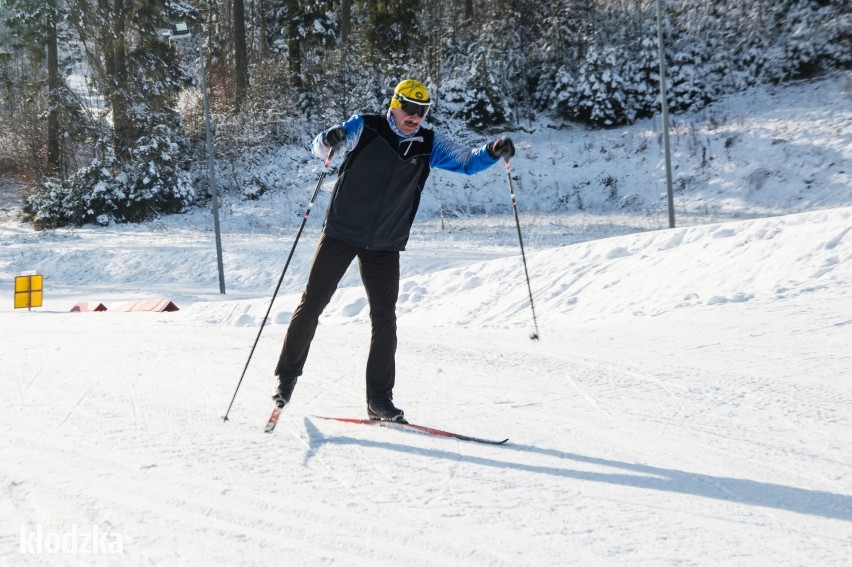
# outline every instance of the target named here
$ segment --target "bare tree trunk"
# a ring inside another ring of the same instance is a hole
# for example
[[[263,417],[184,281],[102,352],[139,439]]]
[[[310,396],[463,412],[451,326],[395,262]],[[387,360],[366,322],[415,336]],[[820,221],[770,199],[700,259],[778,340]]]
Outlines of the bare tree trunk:
[[[235,70],[235,109],[239,111],[245,99],[249,83],[248,70],[248,65],[246,41],[245,8],[243,0],[234,0],[233,15]]]
[[[297,16],[299,12],[299,5],[298,0],[287,0],[288,32],[288,51],[289,67],[292,83],[296,88],[301,90],[303,87],[301,68],[301,43],[299,35]]]
[[[335,82],[340,85],[339,99],[341,107],[341,116],[346,118],[349,114],[350,106],[351,75],[349,63],[353,55],[350,51],[349,40],[351,32],[351,0],[341,0],[341,16],[340,29],[339,62],[340,80]]]
[[[345,45],[351,32],[351,0],[341,0],[341,43]]]
[[[60,82],[58,64],[58,46],[56,22],[55,0],[49,0],[51,16],[48,26],[48,44],[47,54],[48,76],[48,101],[49,105],[47,143],[47,172],[54,175],[60,171],[60,145],[59,116],[60,110],[58,106]]]
[[[124,153],[132,146],[133,138],[132,122],[128,115],[128,102],[122,91],[127,82],[126,52],[124,48],[125,16],[124,0],[113,0],[112,6],[109,0],[98,0],[98,6],[100,15],[99,22],[100,29],[98,42],[104,55],[104,76],[107,87],[106,95],[109,101],[112,112],[113,124],[113,136],[116,155],[124,159]]]
[[[259,63],[265,62],[269,55],[268,43],[266,35],[265,16],[267,12],[266,0],[257,0],[253,5],[254,7],[252,20],[253,24],[253,42],[256,46],[257,52],[254,59]]]

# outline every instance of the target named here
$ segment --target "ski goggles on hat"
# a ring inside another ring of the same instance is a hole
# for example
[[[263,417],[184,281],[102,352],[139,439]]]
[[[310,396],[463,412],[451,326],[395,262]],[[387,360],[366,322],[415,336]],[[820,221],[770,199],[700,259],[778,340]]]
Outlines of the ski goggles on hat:
[[[412,116],[416,115],[417,116],[423,117],[427,114],[432,103],[430,102],[417,101],[408,98],[401,94],[397,94],[393,97],[399,107],[407,114]]]

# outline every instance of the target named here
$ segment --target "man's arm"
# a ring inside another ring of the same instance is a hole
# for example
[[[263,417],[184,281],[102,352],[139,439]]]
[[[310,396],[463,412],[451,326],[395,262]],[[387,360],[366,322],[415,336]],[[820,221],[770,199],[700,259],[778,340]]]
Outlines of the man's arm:
[[[482,171],[497,162],[499,158],[491,155],[486,144],[478,148],[471,148],[454,141],[436,131],[430,163],[430,167],[471,175]]]
[[[360,114],[356,114],[338,127],[345,129],[346,136],[336,150],[336,155],[348,152],[355,148],[357,144],[364,127],[364,119]],[[314,139],[312,143],[312,154],[322,159],[326,158],[332,147],[326,144],[325,135],[337,126],[319,133]]]

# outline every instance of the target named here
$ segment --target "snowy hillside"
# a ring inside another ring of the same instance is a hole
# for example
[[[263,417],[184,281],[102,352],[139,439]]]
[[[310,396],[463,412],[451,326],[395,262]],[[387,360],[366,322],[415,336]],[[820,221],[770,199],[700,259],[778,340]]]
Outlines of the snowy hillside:
[[[502,447],[319,420],[320,415],[361,417],[370,320],[356,269],[350,269],[323,317],[303,376],[273,435],[261,432],[270,411],[274,365],[318,237],[322,206],[304,233],[226,424],[222,420],[301,219],[299,195],[270,194],[248,204],[231,198],[222,213],[227,295],[218,294],[209,210],[138,225],[33,232],[8,205],[0,221],[0,341],[0,565],[385,565],[849,565],[852,561],[852,201],[848,174],[852,149],[852,112],[841,81],[726,101],[739,133],[725,162],[679,194],[683,226],[664,230],[665,212],[612,206],[557,212],[538,206],[550,186],[572,184],[573,162],[558,157],[584,135],[602,145],[633,137],[635,130],[598,133],[542,128],[518,141],[523,149],[511,165],[520,182],[521,219],[541,341],[529,340],[533,322],[512,215],[423,215],[403,256],[396,400],[413,422],[482,437],[511,439]],[[609,162],[624,186],[658,201],[660,173],[649,149],[578,166],[576,174]],[[503,167],[473,178],[430,179],[433,203],[465,187],[508,200]],[[31,269],[45,275],[45,306],[31,311],[12,309],[12,277]],[[180,311],[128,313],[115,309],[126,301],[159,297],[173,299]],[[758,164],[771,171],[759,188],[742,185]],[[70,313],[80,301],[108,306],[105,313]],[[785,144],[770,141],[780,131],[789,132]]]
[[[671,138],[676,214],[679,224],[805,211],[850,204],[850,148],[852,144],[852,81],[847,74],[828,79],[736,95],[713,104],[698,113],[673,116]],[[524,125],[520,131],[511,132],[519,153],[512,166],[525,210],[530,213],[625,214],[644,219],[646,227],[668,227],[662,138],[659,120],[646,120],[629,127],[610,130],[591,130],[575,125],[542,121]],[[233,196],[226,199],[234,208],[225,207],[225,222],[244,223],[251,218],[254,228],[281,227],[281,217],[271,211],[287,212],[297,221],[321,165],[302,148],[290,148],[272,157],[264,164],[234,171],[222,163],[218,179],[234,195],[260,184],[271,189],[256,205],[247,207]],[[434,170],[421,204],[419,218],[453,218],[473,213],[505,214],[511,210],[503,168],[497,168],[472,178]],[[478,146],[498,133],[474,134],[463,128],[453,128],[450,133],[463,142]],[[320,211],[325,204],[326,193],[320,199]]]

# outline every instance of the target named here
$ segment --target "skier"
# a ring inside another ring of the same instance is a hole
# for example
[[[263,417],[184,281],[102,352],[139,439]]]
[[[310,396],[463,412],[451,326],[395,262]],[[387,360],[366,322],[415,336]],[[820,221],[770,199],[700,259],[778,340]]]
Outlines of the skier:
[[[320,315],[331,299],[341,278],[354,258],[358,257],[361,276],[369,304],[372,332],[366,371],[367,415],[372,419],[404,422],[404,412],[393,405],[392,392],[395,384],[396,310],[399,287],[399,253],[405,249],[423,188],[432,167],[472,175],[489,167],[502,158],[509,159],[516,153],[511,138],[501,137],[478,148],[466,147],[421,125],[432,104],[427,88],[417,80],[405,79],[396,86],[386,114],[356,114],[342,124],[322,132],[313,140],[312,153],[325,160],[332,149],[345,153],[304,292],[290,322],[275,373],[278,378],[278,387],[272,398],[279,407],[286,405],[303,370]]]

